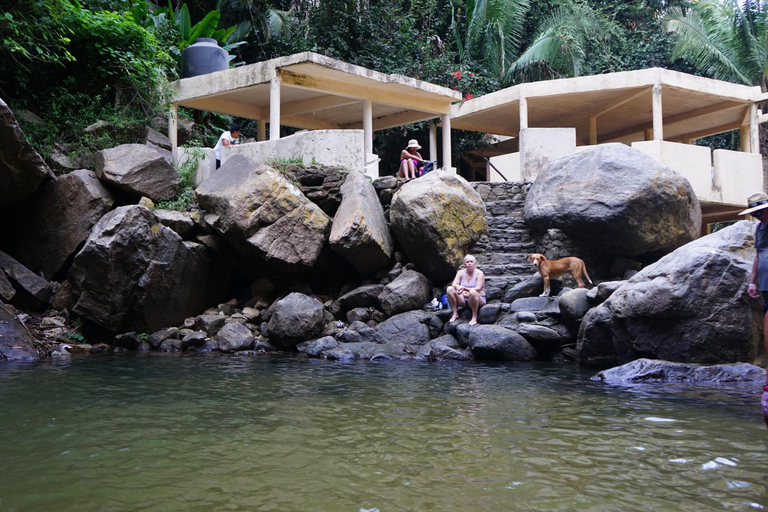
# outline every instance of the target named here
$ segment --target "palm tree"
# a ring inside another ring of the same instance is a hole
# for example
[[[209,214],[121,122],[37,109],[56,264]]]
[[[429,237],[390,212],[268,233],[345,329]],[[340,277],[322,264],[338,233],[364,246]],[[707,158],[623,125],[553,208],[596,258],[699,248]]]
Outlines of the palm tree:
[[[251,32],[260,33],[263,40],[268,40],[282,32],[291,19],[291,12],[272,8],[266,0],[218,0],[217,8],[239,19],[245,19],[238,25],[237,34],[243,38]]]
[[[619,30],[617,25],[601,15],[586,4],[569,2],[556,9],[541,22],[532,41],[506,71],[503,82],[514,82],[536,80],[557,77],[569,77],[580,76],[583,63],[587,57],[587,49],[591,43],[607,40]]]
[[[700,71],[715,78],[748,85],[759,85],[764,92],[768,75],[768,2],[751,0],[702,0],[686,12],[680,8],[672,8],[665,19],[665,27],[675,36],[675,45],[672,58],[684,57]]]
[[[499,78],[505,84],[516,82],[566,76],[579,76],[589,43],[609,38],[618,28],[614,23],[603,17],[589,6],[577,0],[567,0],[541,22],[530,44],[525,48],[520,48],[530,4],[529,0],[466,0],[467,30],[465,47],[460,49],[484,62],[491,75]]]

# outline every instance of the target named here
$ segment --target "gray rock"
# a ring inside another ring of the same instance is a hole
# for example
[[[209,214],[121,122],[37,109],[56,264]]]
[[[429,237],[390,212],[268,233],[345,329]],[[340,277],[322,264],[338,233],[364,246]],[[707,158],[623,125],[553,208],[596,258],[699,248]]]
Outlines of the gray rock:
[[[420,309],[431,300],[432,283],[427,277],[420,273],[412,270],[404,272],[396,279],[384,287],[379,297],[382,309],[387,315],[391,316],[406,311]]]
[[[391,228],[395,237],[411,261],[430,278],[436,281],[444,281],[452,278],[470,248],[487,229],[485,206],[477,192],[461,176],[445,171],[434,171],[403,186],[393,197],[390,213]]]
[[[40,311],[46,308],[49,304],[53,289],[53,285],[44,279],[35,274],[13,258],[1,251],[0,252],[0,273],[4,273],[8,281],[13,287],[15,291],[10,300],[13,305],[21,309],[26,310]]]
[[[703,383],[712,384],[735,383],[745,383],[764,384],[766,379],[766,373],[764,369],[751,364],[743,363],[738,363],[706,366],[697,364],[686,364],[642,358],[623,365],[599,372],[591,379],[613,384],[644,383]]]
[[[226,352],[251,349],[254,343],[254,335],[248,328],[241,324],[237,323],[228,323],[222,327],[216,335],[215,339],[218,344],[219,350]]]
[[[479,324],[491,324],[495,323],[498,318],[501,309],[501,305],[496,303],[488,304],[481,307],[478,311],[478,315],[477,319]]]
[[[350,330],[341,331],[337,336],[338,341],[342,343],[361,343],[364,341],[362,337],[358,332]]]
[[[538,296],[543,292],[543,280],[540,274],[537,272],[510,288],[506,290],[503,300],[508,303],[514,302],[516,300],[522,298]],[[562,291],[563,287],[562,279],[550,279],[550,296],[556,296]]]
[[[172,151],[172,143],[169,138],[157,131],[150,127],[146,127],[146,133],[144,138],[144,142],[157,146],[168,151]]]
[[[190,214],[191,213],[176,211],[159,209],[155,209],[154,212],[159,221],[165,226],[171,229],[181,236],[187,235],[193,231],[195,223]]]
[[[208,338],[208,334],[204,331],[194,331],[187,334],[181,339],[182,345],[182,349],[187,350],[191,347],[198,347],[204,344],[207,338]]]
[[[227,318],[221,314],[204,314],[195,318],[193,325],[194,329],[206,332],[208,336],[215,336],[221,328],[225,325]]]
[[[96,152],[94,158],[96,173],[99,179],[106,181],[137,197],[146,196],[155,201],[166,199],[173,197],[180,182],[180,176],[161,154],[141,144],[126,144]]]
[[[531,312],[554,313],[560,313],[559,303],[560,297],[530,297],[517,299],[509,305],[509,313],[529,311]]]
[[[40,359],[39,355],[34,346],[34,338],[32,334],[4,304],[0,301],[0,362],[7,361],[31,361]]]
[[[559,343],[562,337],[553,329],[543,326],[535,324],[521,323],[517,328],[517,332],[531,342],[536,342]]]
[[[103,217],[94,228],[83,248],[77,255],[69,272],[68,280],[79,295],[74,311],[111,332],[123,332],[130,329],[140,332],[155,332],[164,326],[181,324],[184,319],[231,295],[229,288],[229,267],[215,258],[206,248],[198,244],[182,241],[178,234],[160,224],[152,212],[144,207],[135,205],[117,208]]]
[[[574,321],[583,317],[591,307],[590,303],[587,297],[588,291],[586,288],[578,288],[569,291],[559,297],[559,304],[560,312],[565,320]]]
[[[182,352],[182,341],[174,338],[170,338],[163,341],[162,342],[159,347],[159,351],[164,352]]]
[[[468,344],[475,358],[479,360],[502,361],[512,361],[529,362],[537,359],[537,353],[532,344],[519,334],[504,327],[493,325],[476,325],[469,329]]]
[[[267,332],[270,342],[280,350],[293,350],[299,342],[314,338],[322,331],[324,323],[324,309],[322,303],[317,300],[302,293],[294,292],[276,302],[273,306],[271,316],[267,325]]]
[[[381,190],[396,188],[397,184],[397,178],[394,176],[384,176],[377,179],[373,181],[373,186],[375,190],[380,192]]]
[[[20,204],[30,198],[41,184],[47,179],[54,179],[53,174],[40,156],[28,142],[8,105],[0,98],[0,203],[5,207]]]
[[[626,281],[611,281],[600,283],[597,287],[597,294],[596,298],[599,304],[608,299],[614,292],[624,285]]]
[[[452,360],[455,361],[469,361],[473,359],[472,352],[468,349],[461,349],[456,339],[449,335],[445,335],[430,341],[424,345],[419,347],[416,355],[417,358],[432,361]]]
[[[151,347],[155,349],[159,348],[162,342],[168,339],[174,339],[178,338],[179,330],[177,327],[172,327],[168,328],[162,329],[153,333],[148,336],[147,340]]]
[[[46,278],[53,279],[82,245],[95,225],[103,215],[110,211],[114,203],[114,196],[96,177],[95,173],[85,170],[76,170],[42,187],[29,202],[15,212],[8,225],[10,233],[9,250],[19,261],[32,270],[41,271]]]
[[[364,285],[356,288],[344,294],[338,299],[340,306],[343,311],[348,311],[355,308],[361,307],[365,308],[370,307],[378,307],[379,303],[379,297],[385,286],[377,283],[372,285]]]
[[[303,353],[311,357],[320,357],[324,352],[332,350],[339,346],[339,342],[332,336],[326,336],[318,339],[299,343],[295,348],[301,353]]]
[[[588,313],[582,322],[577,349],[580,362],[586,365],[609,367],[646,357],[678,362],[712,364],[756,360],[762,340],[762,315],[758,302],[748,297],[746,290],[753,263],[754,223],[742,221],[734,225],[685,245],[641,271],[610,296],[608,300]]]
[[[355,308],[347,312],[346,316],[348,323],[361,322],[365,323],[371,319],[371,315],[369,310],[366,308],[359,307],[361,308]]]
[[[0,300],[7,302],[10,302],[16,293],[16,291],[4,271],[0,271]]]
[[[208,223],[228,240],[244,255],[253,255],[263,258],[276,270],[287,272],[307,271],[314,266],[327,240],[327,235],[331,227],[331,220],[318,206],[306,198],[296,186],[272,168],[265,166],[257,168],[253,162],[240,155],[234,155],[196,189],[198,201],[209,213],[205,218]]]
[[[393,343],[397,342],[414,345],[422,345],[426,343],[430,340],[429,327],[423,322],[428,320],[429,315],[426,315],[422,312],[411,311],[396,315],[377,325],[374,329],[378,343]]]
[[[139,335],[135,332],[131,332],[127,333],[121,334],[115,336],[113,340],[113,346],[123,349],[131,351],[137,351],[142,344],[143,341]]]
[[[560,228],[568,235],[615,254],[631,256],[659,251],[670,251],[696,238],[701,230],[701,208],[690,184],[685,178],[641,152],[619,143],[599,145],[571,156],[548,162],[537,177],[526,198],[524,216],[527,223],[541,231],[551,228]]]
[[[361,275],[366,275],[374,272],[389,263],[393,253],[392,241],[382,207],[378,200],[376,193],[367,176],[359,172],[351,172],[341,187],[342,200],[334,217],[329,239],[331,248],[352,264]]]

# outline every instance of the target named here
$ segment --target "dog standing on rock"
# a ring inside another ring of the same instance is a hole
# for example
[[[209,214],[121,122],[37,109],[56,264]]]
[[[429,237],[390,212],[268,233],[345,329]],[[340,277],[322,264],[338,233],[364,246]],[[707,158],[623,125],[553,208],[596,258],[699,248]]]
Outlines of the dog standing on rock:
[[[537,268],[543,279],[544,289],[541,296],[549,296],[550,290],[550,279],[557,278],[569,273],[573,276],[580,288],[586,287],[582,278],[582,273],[591,286],[593,284],[587,272],[584,261],[576,257],[568,257],[552,261],[550,261],[542,254],[536,253],[529,256],[528,261],[533,263]]]

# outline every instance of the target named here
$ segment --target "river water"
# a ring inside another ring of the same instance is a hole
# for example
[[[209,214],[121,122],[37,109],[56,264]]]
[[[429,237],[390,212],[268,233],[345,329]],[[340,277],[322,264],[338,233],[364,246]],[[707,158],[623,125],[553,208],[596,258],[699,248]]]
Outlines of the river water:
[[[394,362],[341,363],[276,356],[206,356],[148,355],[80,356],[35,364],[0,364],[0,511],[340,511],[363,512],[416,511],[648,511],[763,510],[768,506],[768,433],[759,410],[759,394],[754,390],[665,385],[616,387],[590,381],[589,374],[558,365]]]

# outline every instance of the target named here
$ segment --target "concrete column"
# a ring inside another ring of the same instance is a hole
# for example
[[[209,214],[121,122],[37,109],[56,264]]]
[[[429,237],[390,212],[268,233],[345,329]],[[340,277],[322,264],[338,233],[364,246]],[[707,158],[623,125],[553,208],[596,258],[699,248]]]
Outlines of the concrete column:
[[[274,77],[270,83],[270,133],[269,140],[278,140],[280,137],[280,89],[281,81],[279,77]]]
[[[519,102],[519,112],[520,130],[528,128],[528,110],[527,99],[521,95]]]
[[[589,145],[597,145],[597,117],[593,116],[589,118]]]
[[[261,142],[266,140],[266,120],[260,118],[257,122],[257,141]]]
[[[759,118],[757,106],[756,104],[752,104],[750,108],[749,130],[750,148],[750,153],[760,153],[759,140]]]
[[[663,122],[662,99],[662,88],[660,84],[657,84],[653,86],[652,95],[653,130],[653,140],[663,140]]]
[[[452,167],[451,150],[451,133],[450,114],[444,114],[441,116],[442,126],[442,158],[443,162],[442,169],[448,170]]]
[[[172,157],[174,162],[178,161],[177,148],[178,150],[178,111],[176,103],[170,105],[169,113],[168,132],[168,137],[171,142],[172,148]]]
[[[740,130],[740,151],[748,153],[751,152],[750,143],[750,131],[749,126],[741,126],[739,132]]]
[[[432,160],[437,160],[437,125],[433,122],[429,122],[429,158]]]
[[[364,149],[366,156],[373,153],[373,134],[372,111],[372,101],[366,98],[363,102],[363,120],[364,142]]]

